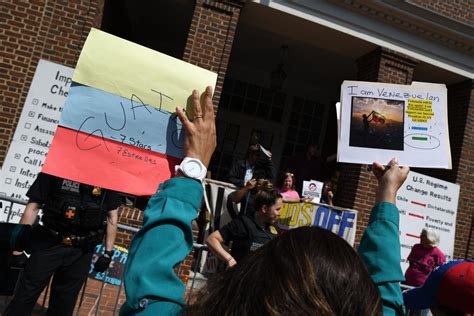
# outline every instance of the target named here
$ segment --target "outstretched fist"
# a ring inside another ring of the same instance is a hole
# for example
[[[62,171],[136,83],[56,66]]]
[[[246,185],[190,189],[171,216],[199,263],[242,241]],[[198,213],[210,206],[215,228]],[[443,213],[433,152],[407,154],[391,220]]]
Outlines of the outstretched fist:
[[[376,202],[389,202],[395,204],[396,196],[398,190],[406,179],[410,168],[406,166],[402,167],[399,166],[397,158],[393,158],[388,164],[387,166],[383,166],[383,165],[377,162],[373,162],[372,169],[373,173],[378,181],[378,187],[376,197]]]

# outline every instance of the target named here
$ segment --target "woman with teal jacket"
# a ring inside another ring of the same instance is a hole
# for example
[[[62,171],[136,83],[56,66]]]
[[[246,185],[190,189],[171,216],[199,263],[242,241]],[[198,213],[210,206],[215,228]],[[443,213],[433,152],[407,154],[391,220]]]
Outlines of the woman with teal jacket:
[[[303,228],[292,230],[257,250],[239,264],[209,282],[206,291],[191,308],[185,310],[183,298],[185,287],[173,270],[192,249],[193,239],[191,222],[196,217],[203,194],[202,185],[191,176],[182,174],[162,184],[147,206],[142,229],[136,234],[131,245],[124,280],[127,298],[120,311],[120,315],[176,315],[181,313],[214,315],[227,313],[234,315],[255,314],[258,309],[264,314],[339,315],[357,314],[356,309],[361,310],[363,315],[382,315],[398,315],[403,315],[403,303],[399,283],[403,278],[400,266],[400,249],[398,233],[398,211],[394,204],[396,192],[407,176],[408,168],[399,168],[396,160],[392,160],[387,168],[374,163],[374,173],[379,183],[377,202],[372,211],[368,226],[359,246],[359,255],[342,239],[331,233],[317,228]],[[192,98],[195,117],[192,123],[179,108],[177,113],[186,130],[185,155],[199,160],[207,167],[216,145],[214,112],[212,104],[212,91],[209,87],[206,91],[203,109],[199,102],[199,93],[193,92]]]

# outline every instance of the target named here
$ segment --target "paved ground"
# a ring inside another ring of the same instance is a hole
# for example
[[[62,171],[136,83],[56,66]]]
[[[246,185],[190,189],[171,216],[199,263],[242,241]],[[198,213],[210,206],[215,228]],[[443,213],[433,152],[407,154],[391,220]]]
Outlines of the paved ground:
[[[124,288],[122,288],[120,292],[120,296],[117,303],[117,295],[120,287],[106,283],[104,286],[100,301],[99,300],[99,295],[102,284],[102,282],[91,278],[88,279],[81,306],[79,307],[82,290],[75,307],[74,316],[90,316],[99,315],[107,316],[118,315],[119,309],[125,300]],[[48,303],[48,299],[44,300],[45,289],[38,300],[34,310],[31,316],[41,316],[46,315],[46,310]],[[0,316],[11,298],[4,296],[0,296]],[[196,289],[202,286],[203,280],[197,280],[194,285]],[[193,280],[187,278],[188,284],[188,288],[185,295],[186,298]],[[194,301],[195,295],[198,290],[193,290],[192,295],[191,303]],[[117,304],[116,312],[114,313],[115,304]],[[97,310],[97,306],[99,306],[98,312]],[[44,303],[44,308],[42,307]]]
[[[98,299],[102,282],[89,277],[83,299],[82,304],[79,309],[79,298],[76,306],[74,315],[86,316],[89,315],[95,315],[98,304],[100,305],[96,315],[113,315],[114,307],[116,303],[119,287],[111,284],[105,284],[100,301]],[[45,290],[38,300],[32,315],[35,316],[46,315],[45,310],[47,306],[47,299],[45,303],[45,309],[42,308]],[[0,314],[4,310],[10,299],[10,297],[0,296]],[[122,287],[122,289],[118,303],[116,314],[118,314],[118,308],[121,306],[125,299],[125,295]]]

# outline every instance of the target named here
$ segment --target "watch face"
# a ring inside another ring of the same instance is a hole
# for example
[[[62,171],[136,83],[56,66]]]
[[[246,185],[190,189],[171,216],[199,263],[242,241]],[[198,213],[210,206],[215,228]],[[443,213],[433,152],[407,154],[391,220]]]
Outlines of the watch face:
[[[201,164],[198,161],[194,160],[190,160],[183,164],[182,169],[185,174],[190,177],[194,178],[198,178],[201,176],[202,170]]]

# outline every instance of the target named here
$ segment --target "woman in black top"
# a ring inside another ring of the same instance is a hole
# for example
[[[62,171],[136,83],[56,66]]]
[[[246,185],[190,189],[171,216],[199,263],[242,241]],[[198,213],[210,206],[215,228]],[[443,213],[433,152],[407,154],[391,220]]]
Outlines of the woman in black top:
[[[278,232],[273,225],[279,217],[282,206],[282,198],[281,194],[274,190],[270,181],[266,180],[260,185],[258,193],[254,196],[254,205],[256,212],[251,216],[248,215],[240,216],[218,230],[214,232],[207,238],[206,242],[213,254],[222,260],[227,262],[228,267],[232,267],[240,260],[251,251],[255,250],[267,242],[278,236]],[[231,253],[226,252],[222,245],[232,241],[232,248]]]

